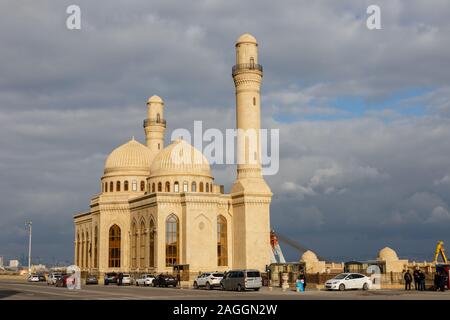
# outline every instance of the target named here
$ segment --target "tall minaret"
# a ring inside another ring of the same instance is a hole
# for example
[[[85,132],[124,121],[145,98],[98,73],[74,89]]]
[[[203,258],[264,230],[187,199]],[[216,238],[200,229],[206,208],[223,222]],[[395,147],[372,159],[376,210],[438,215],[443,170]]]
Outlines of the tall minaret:
[[[146,143],[147,147],[151,150],[154,158],[164,147],[164,134],[166,126],[166,122],[163,115],[164,107],[164,102],[158,95],[154,95],[148,99],[147,106],[147,119],[144,120],[144,126],[146,137]]]
[[[261,174],[260,119],[260,90],[263,73],[262,67],[258,62],[258,45],[256,39],[251,34],[244,34],[238,38],[236,45],[236,64],[232,70],[232,74],[236,90],[236,125],[238,130],[237,141],[237,154],[238,158],[237,173],[237,178],[231,190],[233,210],[233,237],[234,241],[233,254],[233,268],[254,268],[264,271],[265,266],[270,264],[270,205],[272,193]]]

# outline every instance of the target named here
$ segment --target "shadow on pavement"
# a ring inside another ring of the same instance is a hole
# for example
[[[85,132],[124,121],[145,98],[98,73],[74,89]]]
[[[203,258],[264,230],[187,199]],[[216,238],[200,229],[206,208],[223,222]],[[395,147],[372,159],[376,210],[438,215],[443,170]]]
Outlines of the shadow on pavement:
[[[13,290],[0,290],[0,299],[6,298],[20,293],[19,291]]]

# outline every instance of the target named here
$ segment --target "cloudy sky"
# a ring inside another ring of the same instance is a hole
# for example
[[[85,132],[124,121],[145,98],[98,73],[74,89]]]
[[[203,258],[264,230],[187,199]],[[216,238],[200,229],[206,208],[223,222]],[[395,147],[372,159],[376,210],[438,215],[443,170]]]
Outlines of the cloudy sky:
[[[389,246],[398,251],[399,256],[414,259],[431,259],[437,239],[450,242],[448,229],[450,225],[450,3],[446,0],[301,1],[297,0],[269,1],[215,0],[185,1],[65,1],[1,0],[0,9],[0,254],[9,259],[27,253],[26,221],[32,219],[34,228],[34,259],[49,262],[73,259],[73,214],[88,209],[90,196],[98,192],[105,158],[112,149],[134,136],[143,143],[142,121],[145,116],[147,97],[159,94],[166,102],[167,141],[175,128],[193,129],[193,120],[202,120],[205,128],[234,128],[235,110],[231,68],[234,63],[234,42],[241,33],[250,32],[258,39],[264,74],[262,93],[262,127],[280,129],[280,172],[267,178],[274,194],[271,212],[273,228],[328,258],[341,260],[374,258],[381,247]],[[66,25],[66,7],[72,4],[80,5],[82,13],[81,30],[67,30]],[[366,9],[370,3],[381,6],[382,30],[368,30]],[[217,166],[214,171],[217,183],[223,183],[228,191],[235,176],[235,166]],[[297,260],[300,254],[285,246],[288,259]]]

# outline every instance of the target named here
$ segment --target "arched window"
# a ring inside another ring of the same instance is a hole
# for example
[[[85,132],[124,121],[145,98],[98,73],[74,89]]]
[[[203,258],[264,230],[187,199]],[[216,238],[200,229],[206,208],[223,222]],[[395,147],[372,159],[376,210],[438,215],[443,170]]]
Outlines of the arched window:
[[[189,182],[185,181],[183,183],[183,192],[188,192],[188,183]]]
[[[103,193],[104,191],[104,185],[105,184],[101,183],[101,189]]]
[[[217,246],[218,262],[218,266],[226,266],[228,265],[228,261],[227,238],[227,222],[225,218],[225,217],[221,216],[218,216],[217,225]]]
[[[158,112],[156,122],[159,123],[161,122],[160,114]]]
[[[162,192],[162,184],[160,181],[158,184],[158,192]]]
[[[204,191],[209,192],[209,183],[206,183],[205,188],[206,190]]]
[[[203,192],[204,191],[203,186],[203,182],[200,182],[199,187],[199,192]]]
[[[113,192],[114,185],[112,181],[110,183],[110,192]]]
[[[158,143],[158,150],[160,150],[160,143]]]
[[[140,183],[140,190],[141,192],[145,191],[145,183],[146,182],[142,181]]]
[[[154,267],[155,265],[155,228],[153,219],[150,220],[149,237],[149,265],[150,267]]]
[[[155,183],[152,183],[152,190],[151,188],[152,192],[155,192]]]
[[[137,181],[136,180],[132,180],[132,191],[137,191]]]
[[[136,223],[137,222],[133,221],[131,231],[131,254],[132,262],[131,264],[132,268],[136,268],[137,266],[137,232]]]
[[[139,263],[140,268],[144,268],[145,266],[145,257],[146,253],[145,251],[146,241],[145,222],[144,220],[141,221],[140,230],[140,242],[139,240],[140,246],[140,253],[139,251],[140,265]]]
[[[94,233],[94,268],[98,268],[98,230],[97,226],[95,226]]]
[[[196,182],[194,182],[196,181],[192,182],[191,189],[192,192],[196,192]]]
[[[105,182],[105,192],[108,192],[108,184],[109,183]]]
[[[179,226],[178,219],[173,213],[166,219],[166,266],[172,266],[180,262],[178,257],[179,249]]]
[[[85,262],[84,258],[85,252],[85,238],[84,233],[83,231],[81,238],[81,267],[83,268],[85,267],[84,262]]]
[[[86,236],[86,240],[85,247],[86,245],[85,252],[85,267],[88,268],[89,268],[89,261],[90,251],[89,238],[89,234],[87,231]]]
[[[120,192],[121,188],[121,183],[122,182],[118,181],[116,183],[116,191],[119,192]]]
[[[129,183],[126,179],[126,181],[124,181],[124,191],[128,191],[129,189]]]
[[[179,192],[179,183],[177,180],[174,184],[174,192]]]
[[[250,68],[254,68],[254,66],[255,62],[253,57],[251,57],[250,60]]]
[[[170,192],[170,182],[166,182],[165,185],[165,192]]]
[[[121,230],[118,225],[113,225],[109,230],[109,262],[108,264],[110,268],[120,268],[121,262]]]
[[[80,236],[78,232],[77,237],[77,257],[76,262],[77,266],[80,266],[81,259],[80,258]]]
[[[253,97],[253,105],[256,106],[256,97]]]

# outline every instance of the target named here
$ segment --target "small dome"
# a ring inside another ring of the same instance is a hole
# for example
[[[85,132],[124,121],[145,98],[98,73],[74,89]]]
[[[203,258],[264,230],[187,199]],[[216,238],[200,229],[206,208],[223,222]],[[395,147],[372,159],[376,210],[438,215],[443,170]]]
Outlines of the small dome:
[[[307,262],[318,262],[319,260],[316,254],[313,252],[309,250],[305,251],[301,257],[300,261]]]
[[[170,175],[174,174],[191,175],[199,175],[211,177],[211,173],[209,163],[205,156],[198,150],[183,140],[178,139],[158,153],[153,162],[151,168],[151,176]]]
[[[392,249],[388,247],[385,247],[379,251],[378,258],[378,260],[383,261],[395,261],[399,260],[399,259],[396,252]]]
[[[152,155],[152,153],[149,148],[140,143],[133,139],[113,150],[106,160],[105,164],[104,173],[106,174],[111,172],[124,171],[134,170],[143,171],[150,171]]]
[[[148,103],[163,103],[163,101],[159,96],[155,95],[151,96],[148,100]]]
[[[236,43],[238,44],[241,43],[252,43],[257,44],[257,41],[255,37],[248,33],[245,33],[238,38]]]

